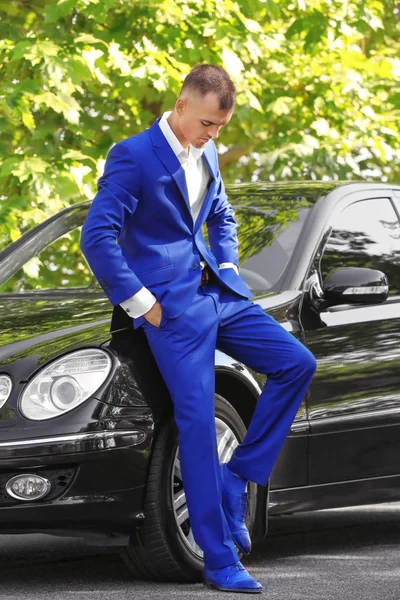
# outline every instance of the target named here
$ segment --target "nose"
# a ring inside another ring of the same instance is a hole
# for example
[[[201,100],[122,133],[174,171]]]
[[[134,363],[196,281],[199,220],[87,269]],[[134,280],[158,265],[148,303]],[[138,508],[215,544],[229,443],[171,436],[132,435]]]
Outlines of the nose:
[[[208,132],[209,137],[213,139],[217,139],[219,137],[219,133],[220,127],[216,125],[212,127],[211,127]]]

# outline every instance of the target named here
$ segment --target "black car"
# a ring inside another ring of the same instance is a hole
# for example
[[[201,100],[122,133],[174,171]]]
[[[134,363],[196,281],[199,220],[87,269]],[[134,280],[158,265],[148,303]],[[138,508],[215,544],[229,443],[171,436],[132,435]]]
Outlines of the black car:
[[[79,248],[80,231],[90,203],[86,202],[69,207],[32,229],[0,253],[0,310],[2,326],[0,348],[0,532],[45,532],[81,536],[93,543],[118,545],[135,576],[144,578],[190,581],[201,577],[202,555],[193,538],[182,483],[171,401],[141,329],[133,330],[130,318],[118,307],[114,311],[91,274]],[[374,183],[305,183],[230,185],[229,194],[239,226],[241,274],[254,293],[254,300],[311,349],[318,361],[318,370],[273,471],[268,488],[250,484],[248,522],[254,542],[266,536],[268,515],[400,499],[400,298],[400,187]],[[265,378],[217,350],[215,358],[216,388],[216,431],[221,462],[225,462],[244,435]]]

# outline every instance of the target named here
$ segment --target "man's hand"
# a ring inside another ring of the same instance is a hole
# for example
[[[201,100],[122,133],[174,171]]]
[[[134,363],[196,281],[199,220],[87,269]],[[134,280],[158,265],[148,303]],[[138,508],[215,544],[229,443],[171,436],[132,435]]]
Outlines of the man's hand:
[[[145,319],[151,324],[159,329],[160,325],[162,316],[162,309],[161,305],[157,300],[154,305],[152,307],[148,312],[144,314]]]

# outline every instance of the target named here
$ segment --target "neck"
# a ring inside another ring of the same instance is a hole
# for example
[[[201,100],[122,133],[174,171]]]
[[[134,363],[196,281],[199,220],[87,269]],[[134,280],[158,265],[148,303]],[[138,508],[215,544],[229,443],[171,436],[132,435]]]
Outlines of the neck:
[[[182,134],[179,127],[178,122],[177,116],[175,110],[173,110],[167,119],[169,125],[171,129],[181,144],[185,151],[189,154],[190,144]]]

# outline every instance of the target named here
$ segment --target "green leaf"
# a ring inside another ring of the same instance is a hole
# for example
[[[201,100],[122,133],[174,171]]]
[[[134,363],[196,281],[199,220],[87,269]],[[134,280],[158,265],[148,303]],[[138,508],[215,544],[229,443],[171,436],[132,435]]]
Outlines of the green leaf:
[[[97,38],[93,35],[91,34],[83,33],[79,35],[79,36],[75,38],[75,42],[82,42],[90,45],[93,44],[102,44],[108,47],[108,43],[103,40],[99,38]]]
[[[84,160],[91,160],[92,162],[96,162],[92,157],[80,151],[76,150],[70,150],[65,153],[64,153],[62,157],[64,160],[67,159],[71,159],[79,161]]]
[[[399,92],[389,95],[388,100],[388,102],[394,105],[396,107],[394,108],[400,109],[400,92]]]
[[[58,20],[63,18],[71,13],[77,4],[77,0],[59,0],[58,2],[54,2],[48,5],[45,9],[44,16],[45,14],[45,23],[52,23]]]
[[[244,69],[243,61],[238,57],[230,48],[224,47],[222,51],[222,59],[226,70],[230,73],[232,77],[238,77]]]
[[[6,159],[5,159],[0,168],[0,175],[1,177],[5,177],[11,175],[16,164],[20,162],[22,157],[14,156]]]
[[[246,18],[243,14],[239,12],[238,16],[248,31],[252,32],[253,33],[263,33],[263,29],[260,24],[256,21],[252,19]]]
[[[42,94],[34,95],[32,99],[38,108],[44,105],[52,109],[58,113],[62,113],[67,121],[71,123],[79,123],[79,113],[81,109],[79,105],[73,97],[63,93],[55,94],[51,92],[45,92]]]
[[[278,98],[268,106],[268,109],[278,116],[286,114],[289,114],[291,110],[291,106],[293,105],[293,98],[284,96]]]
[[[120,50],[119,44],[111,43],[109,47],[109,54],[108,58],[107,65],[117,69],[123,74],[126,75],[131,74],[131,69],[129,61],[127,56],[122,52]]]
[[[24,111],[22,114],[22,121],[25,126],[31,131],[35,128],[35,122],[31,112],[29,111]]]
[[[272,18],[276,19],[279,18],[280,14],[280,9],[277,3],[273,0],[266,0],[266,4],[268,9],[268,11]]]
[[[31,48],[33,44],[33,42],[29,41],[21,41],[23,42],[19,42],[15,45],[12,57],[12,60],[18,60],[22,59],[27,51],[27,49]]]
[[[305,22],[303,18],[300,18],[293,20],[291,24],[288,28],[285,33],[286,38],[289,39],[293,38],[296,35],[301,33],[304,29],[304,24]]]
[[[33,174],[44,173],[49,168],[49,164],[40,158],[38,157],[30,157],[21,160],[12,170],[12,174],[23,182],[30,178]]]
[[[217,30],[217,26],[215,22],[213,21],[211,21],[205,24],[204,23],[203,36],[203,37],[207,37],[214,36]]]
[[[254,109],[261,113],[265,113],[258,98],[250,91],[247,92],[247,97],[249,102],[249,106]]]
[[[18,11],[20,10],[18,6],[11,3],[7,0],[0,0],[0,12],[6,13],[7,15],[12,16],[16,16],[18,15]]]
[[[35,257],[30,260],[22,267],[24,272],[29,278],[36,279],[38,278],[40,270],[40,266],[41,262],[40,262],[39,258]]]

